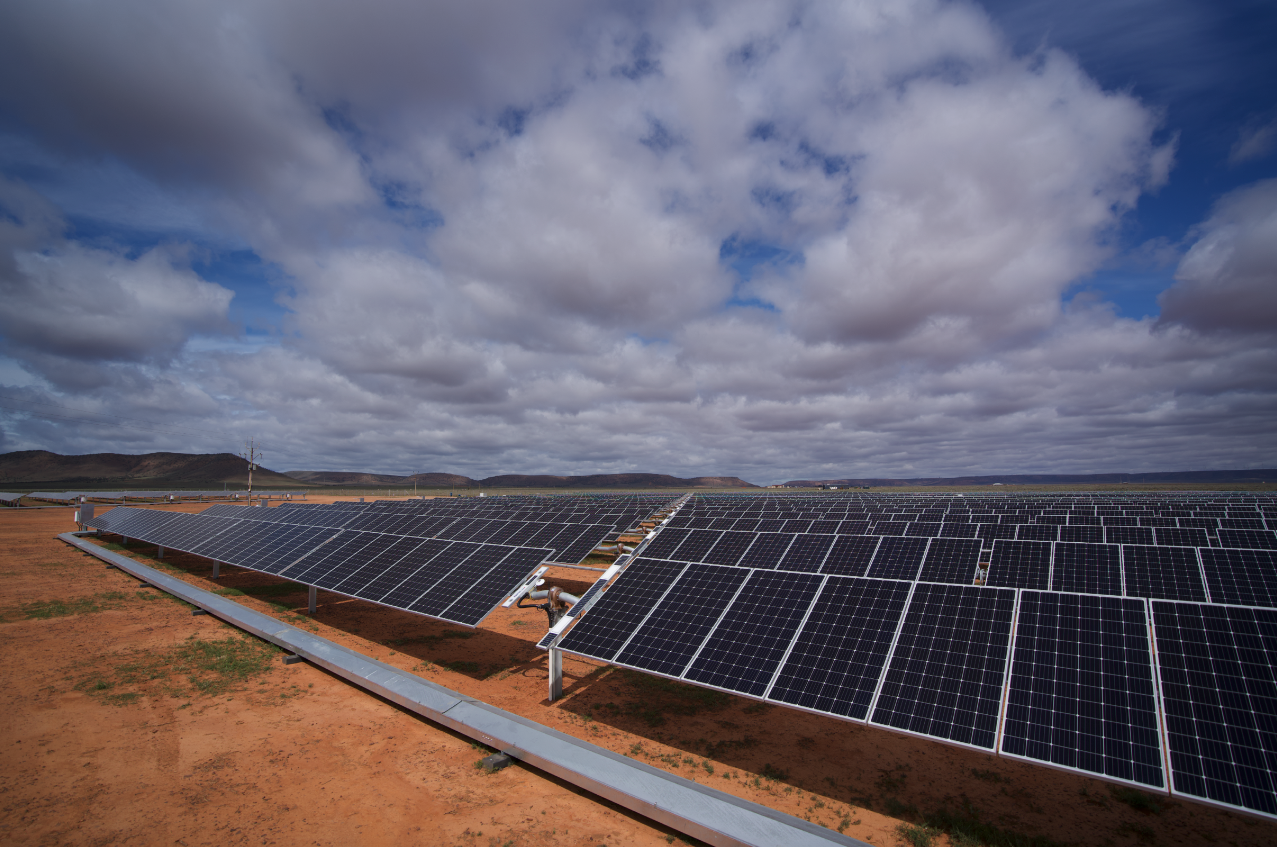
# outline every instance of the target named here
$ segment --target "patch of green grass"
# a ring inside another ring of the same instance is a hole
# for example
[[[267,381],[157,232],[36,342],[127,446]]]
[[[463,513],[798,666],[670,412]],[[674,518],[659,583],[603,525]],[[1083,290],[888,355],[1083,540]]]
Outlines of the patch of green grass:
[[[19,611],[28,619],[51,619],[57,617],[99,612],[102,608],[95,598],[79,598],[68,601],[59,600],[40,601],[23,605]]]
[[[167,650],[137,655],[110,668],[111,678],[107,678],[101,669],[77,683],[76,689],[92,695],[102,695],[106,701],[116,705],[128,705],[153,689],[173,697],[216,696],[238,688],[251,679],[274,670],[273,660],[280,652],[274,645],[243,635],[230,635],[223,639],[206,640],[193,636]],[[133,689],[129,691],[116,691],[120,688]]]
[[[1163,808],[1162,803],[1157,797],[1126,786],[1108,785],[1109,791],[1113,798],[1137,811],[1158,815],[1162,814]]]
[[[239,589],[227,587],[225,588],[219,588],[214,590],[215,594],[223,596],[244,596],[244,592]]]
[[[782,781],[787,780],[789,775],[787,771],[774,767],[770,763],[766,763],[761,771],[761,775],[766,779],[773,781]]]
[[[940,834],[938,830],[925,826],[902,824],[897,827],[896,831],[906,843],[915,847],[931,847],[938,835]]]

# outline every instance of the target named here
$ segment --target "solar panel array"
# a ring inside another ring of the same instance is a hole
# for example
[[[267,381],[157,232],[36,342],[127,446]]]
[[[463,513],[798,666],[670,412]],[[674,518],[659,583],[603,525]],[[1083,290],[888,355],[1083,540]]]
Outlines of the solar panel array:
[[[696,496],[667,521],[555,645],[564,651],[776,703],[1257,813],[1277,817],[1277,521],[1277,499],[1265,495],[1201,495],[1043,498],[861,495],[776,496]]]
[[[116,534],[249,569],[285,577],[299,583],[468,626],[475,626],[542,562],[556,555],[559,560],[580,561],[621,524],[624,530],[667,502],[669,497],[628,496],[582,502],[514,497],[498,507],[483,505],[483,500],[380,501],[375,503],[287,504],[271,509],[220,504],[195,514],[118,506],[89,521],[89,525]]]

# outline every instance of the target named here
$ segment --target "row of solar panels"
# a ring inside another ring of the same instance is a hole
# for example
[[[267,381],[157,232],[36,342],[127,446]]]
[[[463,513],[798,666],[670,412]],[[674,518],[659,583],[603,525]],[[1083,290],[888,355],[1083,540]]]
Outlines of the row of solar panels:
[[[772,532],[931,537],[1016,538],[1027,540],[1061,540],[1094,543],[1132,543],[1184,545],[1187,538],[1203,539],[1197,546],[1210,546],[1205,539],[1216,537],[1220,531],[1234,532],[1239,531],[1255,532],[1268,539],[1277,539],[1263,519],[1217,518],[1151,518],[1138,525],[1130,518],[1117,519],[1121,523],[1092,518],[1065,524],[1054,521],[1024,522],[947,522],[852,519],[778,519],[685,517],[681,515],[670,521],[669,526],[676,528]],[[1272,525],[1277,525],[1277,519],[1268,519]]]
[[[847,536],[678,529],[667,526],[642,548],[643,557],[761,569],[912,580],[970,585],[986,570],[986,585],[1199,601],[1212,601],[1277,607],[1277,551],[1266,549],[1162,546],[996,539],[989,551],[980,539]]]
[[[198,514],[131,509],[131,516],[117,515],[121,507],[105,513],[99,521],[90,524],[129,537],[134,537],[181,550],[188,532],[205,539],[204,528],[233,545],[251,525],[310,527],[368,532],[415,538],[430,538],[551,549],[559,561],[574,563],[584,558],[614,530],[611,525],[549,522],[491,521],[481,518],[430,517],[414,519],[388,516],[364,509],[335,508],[325,505],[302,505],[270,509],[218,504]],[[143,537],[141,528],[155,537]],[[203,556],[203,552],[188,550]]]
[[[556,644],[566,652],[784,705],[1154,789],[1277,817],[1277,611],[1129,597],[941,584],[822,573],[801,573],[642,558],[635,559]]]
[[[330,527],[118,507],[88,523],[102,530],[249,569],[281,576],[292,581],[467,626],[476,626],[553,551],[543,548],[396,535]],[[245,513],[276,510],[240,509]]]

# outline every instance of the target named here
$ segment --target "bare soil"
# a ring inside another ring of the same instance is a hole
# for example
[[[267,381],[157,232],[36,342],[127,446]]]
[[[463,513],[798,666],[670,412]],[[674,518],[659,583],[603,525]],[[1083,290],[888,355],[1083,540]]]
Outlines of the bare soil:
[[[0,509],[0,655],[4,655],[0,713],[0,844],[237,844],[652,845],[684,842],[680,835],[520,763],[489,775],[475,766],[489,751],[303,663],[284,667],[279,651],[173,599],[55,539],[73,527],[70,509]],[[306,615],[306,588],[231,566],[214,582],[209,561],[178,553],[156,561],[154,547],[134,543],[124,552],[193,583],[453,689],[657,767],[878,845],[923,842],[922,824],[947,825],[998,845],[1269,845],[1277,843],[1277,824],[1204,805],[1113,788],[1098,780],[674,683],[567,656],[564,699],[548,703],[546,656],[534,646],[546,626],[543,612],[500,608],[476,631],[320,591],[316,615]],[[575,594],[587,588],[591,574],[562,568],[550,580]],[[969,837],[937,835],[932,844],[976,844]]]

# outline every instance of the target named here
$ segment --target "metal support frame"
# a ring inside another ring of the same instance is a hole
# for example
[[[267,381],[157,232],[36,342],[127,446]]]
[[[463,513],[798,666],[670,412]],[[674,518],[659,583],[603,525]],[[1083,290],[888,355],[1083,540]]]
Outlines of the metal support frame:
[[[308,612],[313,615],[316,611],[317,595],[317,588],[314,586],[310,586],[308,590]]]
[[[213,568],[212,579],[218,579],[220,575],[220,562],[214,559],[213,564]]]
[[[158,553],[156,558],[163,559],[165,555],[165,548],[162,546],[157,546]]]
[[[551,703],[560,699],[563,695],[562,666],[562,652],[556,648],[550,648],[548,652],[549,656],[548,662],[549,672],[549,687],[548,698]]]

